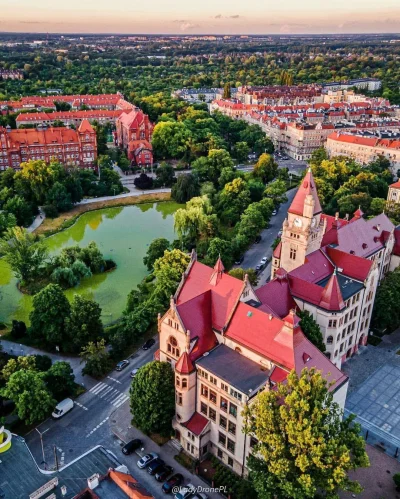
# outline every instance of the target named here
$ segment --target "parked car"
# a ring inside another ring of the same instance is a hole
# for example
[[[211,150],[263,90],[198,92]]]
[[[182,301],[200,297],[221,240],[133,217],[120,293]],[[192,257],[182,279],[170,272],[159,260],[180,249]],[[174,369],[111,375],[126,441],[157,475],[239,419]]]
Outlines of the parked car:
[[[122,448],[122,453],[126,455],[128,455],[130,454],[142,446],[142,441],[139,439],[133,439],[125,444]]]
[[[74,405],[73,399],[67,398],[57,404],[52,414],[53,419],[58,419],[65,415],[68,412],[73,409]]]
[[[263,257],[260,262],[260,265],[264,265],[268,262],[268,258],[267,257]]]
[[[154,460],[159,458],[159,456],[157,453],[153,452],[152,452],[148,454],[147,454],[140,459],[137,463],[137,466],[141,469],[142,469],[149,465]]]
[[[164,466],[165,462],[160,458],[153,460],[147,467],[147,471],[150,475],[154,475],[156,473]]]
[[[272,216],[276,216],[277,215],[277,211],[275,208],[272,212]]]
[[[129,365],[130,361],[126,359],[121,361],[116,365],[116,371],[121,371]]]
[[[260,272],[262,269],[262,265],[257,265],[255,268],[256,273]]]
[[[241,256],[236,260],[238,261],[235,261],[235,265],[239,265],[244,261],[244,257],[243,255]]]
[[[154,338],[151,338],[147,340],[142,347],[143,350],[147,350],[151,348],[155,343],[155,342]]]
[[[188,484],[180,489],[175,495],[175,499],[187,499],[192,496],[195,492],[196,490],[193,484]]]
[[[133,378],[135,377],[139,369],[137,368],[136,368],[132,370],[130,374],[130,377]]]
[[[256,244],[260,243],[262,239],[261,235],[258,235],[255,240],[255,244]]]
[[[164,464],[162,468],[158,470],[155,474],[155,478],[158,482],[162,482],[166,480],[172,473],[174,468],[168,465]]]
[[[283,232],[281,229],[278,233],[278,237],[281,237],[283,233]]]
[[[173,488],[176,487],[180,486],[183,482],[184,478],[182,474],[178,473],[176,474],[175,474],[166,481],[164,483],[162,487],[162,491],[167,494],[171,493]]]

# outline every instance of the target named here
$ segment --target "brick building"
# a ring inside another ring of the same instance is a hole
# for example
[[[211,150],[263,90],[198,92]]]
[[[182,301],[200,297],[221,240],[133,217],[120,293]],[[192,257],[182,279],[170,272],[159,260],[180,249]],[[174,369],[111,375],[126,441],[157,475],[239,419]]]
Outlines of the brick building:
[[[77,130],[66,128],[22,129],[12,130],[9,128],[0,127],[0,170],[4,170],[10,167],[16,169],[20,169],[20,163],[28,161],[41,159],[49,163],[53,158],[66,166],[71,165],[75,165],[84,168],[95,168],[97,156],[97,143],[95,131],[87,120],[83,120]]]
[[[96,110],[72,111],[64,111],[48,113],[43,112],[31,113],[20,113],[16,119],[17,128],[28,125],[42,125],[53,126],[55,121],[61,121],[66,125],[73,125],[77,128],[83,120],[87,120],[92,123],[95,121],[102,125],[110,123],[115,124],[117,118],[121,116],[121,114],[129,112],[128,110],[123,110],[119,109],[115,110]]]
[[[116,121],[116,137],[117,145],[122,149],[126,151],[128,158],[133,166],[151,166],[153,163],[153,150],[151,145],[151,141],[153,129],[153,125],[150,121],[149,117],[140,110],[136,108],[128,113],[122,114]]]

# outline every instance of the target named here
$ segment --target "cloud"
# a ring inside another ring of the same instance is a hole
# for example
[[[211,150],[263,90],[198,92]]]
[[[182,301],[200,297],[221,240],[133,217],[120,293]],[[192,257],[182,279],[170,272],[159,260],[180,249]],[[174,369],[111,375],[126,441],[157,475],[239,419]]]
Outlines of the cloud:
[[[213,18],[217,19],[221,19],[223,16],[220,14],[217,15]]]
[[[228,16],[230,19],[237,19],[241,17],[240,15],[232,15]]]
[[[198,28],[201,26],[188,20],[174,20],[173,23],[178,24],[180,25],[180,29],[181,31],[185,31],[193,29]]]
[[[217,15],[212,17],[215,19],[238,19],[244,17],[239,15],[238,14],[234,15],[229,15],[227,16],[220,14]]]

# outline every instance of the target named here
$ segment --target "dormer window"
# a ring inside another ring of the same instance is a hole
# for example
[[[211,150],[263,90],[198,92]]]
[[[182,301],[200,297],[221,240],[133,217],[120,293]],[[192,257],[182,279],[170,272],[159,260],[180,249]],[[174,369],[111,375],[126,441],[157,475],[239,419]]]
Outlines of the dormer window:
[[[302,358],[303,358],[303,362],[306,363],[310,360],[311,360],[311,356],[308,354],[304,352]]]

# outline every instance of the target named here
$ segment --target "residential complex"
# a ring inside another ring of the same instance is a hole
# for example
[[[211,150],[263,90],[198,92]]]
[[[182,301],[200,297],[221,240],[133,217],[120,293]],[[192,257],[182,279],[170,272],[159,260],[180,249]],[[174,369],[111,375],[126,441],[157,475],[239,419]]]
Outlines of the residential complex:
[[[136,108],[128,113],[124,113],[119,116],[116,121],[116,139],[117,145],[126,151],[128,158],[133,166],[151,166],[153,163],[153,152],[151,144],[152,133],[154,126],[150,121],[148,116]]]
[[[326,148],[330,156],[347,156],[353,158],[361,164],[367,164],[374,160],[379,156],[383,156],[390,161],[394,172],[400,167],[400,127],[394,131],[387,131],[384,133],[348,133],[334,132],[327,136]]]
[[[48,113],[44,112],[28,113],[22,113],[17,116],[16,120],[17,128],[29,126],[39,126],[41,125],[54,126],[54,122],[62,121],[66,125],[78,127],[83,120],[87,120],[92,123],[95,121],[100,124],[106,124],[110,123],[115,124],[116,121],[122,114],[130,112],[130,110],[95,110],[64,111]]]
[[[85,168],[95,168],[97,156],[97,145],[96,132],[87,120],[83,120],[77,130],[64,127],[53,127],[38,129],[21,129],[13,130],[9,128],[0,127],[0,171],[9,168],[19,169],[21,163],[31,160],[42,160],[49,162],[54,159],[67,166],[73,165]]]
[[[9,79],[14,80],[22,80],[24,77],[23,71],[19,70],[11,69],[0,69],[0,80],[5,80]]]

